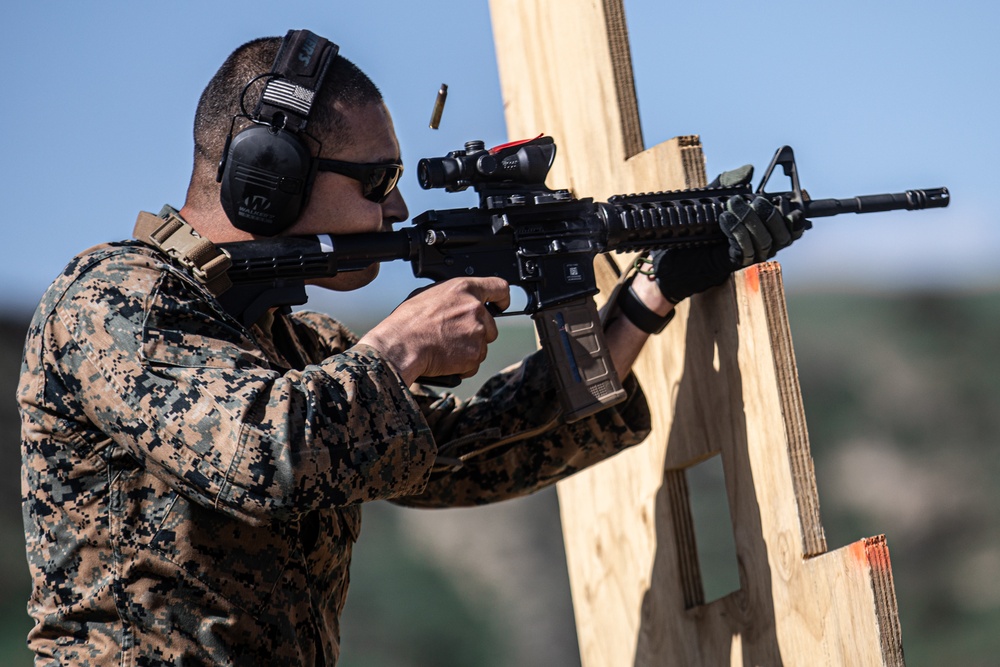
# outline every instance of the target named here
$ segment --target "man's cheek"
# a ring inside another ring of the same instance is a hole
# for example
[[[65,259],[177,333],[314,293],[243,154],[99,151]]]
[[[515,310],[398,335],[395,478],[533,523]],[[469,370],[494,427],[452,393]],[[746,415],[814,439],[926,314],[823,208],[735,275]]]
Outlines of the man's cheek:
[[[379,272],[379,264],[374,264],[360,271],[345,272],[332,277],[324,278],[319,278],[307,280],[307,284],[314,285],[327,289],[337,291],[349,291],[354,290],[369,284],[376,278]]]

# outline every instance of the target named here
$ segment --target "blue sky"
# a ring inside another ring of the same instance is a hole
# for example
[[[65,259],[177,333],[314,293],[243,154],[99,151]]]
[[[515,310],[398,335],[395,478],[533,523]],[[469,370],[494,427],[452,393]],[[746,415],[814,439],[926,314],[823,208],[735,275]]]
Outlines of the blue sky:
[[[1000,281],[1000,221],[993,204],[996,190],[998,77],[997,3],[987,2],[870,1],[737,3],[681,3],[625,1],[645,142],[647,147],[680,134],[701,134],[710,175],[749,162],[762,171],[780,144],[795,148],[803,184],[814,197],[837,197],[945,185],[952,191],[953,205],[946,210],[826,218],[781,257],[787,289],[995,288]],[[9,2],[0,21],[0,52],[6,124],[0,139],[0,213],[6,238],[0,249],[0,307],[31,307],[72,255],[95,243],[128,237],[138,211],[182,204],[191,162],[191,118],[200,91],[230,50],[252,38],[305,27],[333,40],[380,85],[392,112],[409,169],[402,186],[412,212],[475,205],[472,196],[420,191],[412,167],[420,157],[441,155],[476,137],[492,145],[507,140],[486,0],[346,2],[57,2]],[[340,306],[389,308],[417,285],[403,264],[386,268],[372,287],[332,302]],[[439,131],[426,127],[440,83],[449,84],[449,99]]]

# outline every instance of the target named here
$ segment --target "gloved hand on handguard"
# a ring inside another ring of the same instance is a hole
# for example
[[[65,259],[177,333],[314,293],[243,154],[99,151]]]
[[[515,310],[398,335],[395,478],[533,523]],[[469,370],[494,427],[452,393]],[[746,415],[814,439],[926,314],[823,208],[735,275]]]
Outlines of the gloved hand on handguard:
[[[730,274],[742,268],[767,260],[799,238],[812,225],[797,211],[785,217],[765,197],[756,197],[750,203],[740,196],[734,196],[726,202],[726,210],[720,215],[719,224],[730,243],[702,247],[663,249],[651,253],[652,272],[659,287],[668,300],[675,304],[688,297],[723,283]],[[711,185],[731,187],[749,183],[753,174],[753,166],[746,165],[737,169],[720,174]]]

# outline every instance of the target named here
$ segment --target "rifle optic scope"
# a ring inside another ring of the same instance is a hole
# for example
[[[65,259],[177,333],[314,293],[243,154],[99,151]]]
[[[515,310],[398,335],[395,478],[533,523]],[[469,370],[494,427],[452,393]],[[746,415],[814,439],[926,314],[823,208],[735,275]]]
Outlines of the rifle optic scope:
[[[556,146],[551,137],[541,137],[532,140],[503,145],[487,150],[483,141],[466,142],[464,150],[449,152],[446,157],[426,158],[419,160],[417,168],[418,181],[423,189],[443,188],[449,192],[457,192],[479,184],[539,185],[543,183],[555,157]]]

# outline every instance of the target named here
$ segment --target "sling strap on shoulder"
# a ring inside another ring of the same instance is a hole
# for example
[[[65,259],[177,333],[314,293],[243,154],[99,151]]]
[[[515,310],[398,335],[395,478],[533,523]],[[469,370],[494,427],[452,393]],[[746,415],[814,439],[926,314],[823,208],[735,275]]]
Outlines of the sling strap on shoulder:
[[[149,244],[161,250],[185,268],[216,297],[230,288],[232,284],[226,272],[231,266],[230,257],[207,239],[201,236],[179,216],[176,210],[168,206],[164,206],[159,215],[143,212],[139,213],[133,233],[134,238]]]

